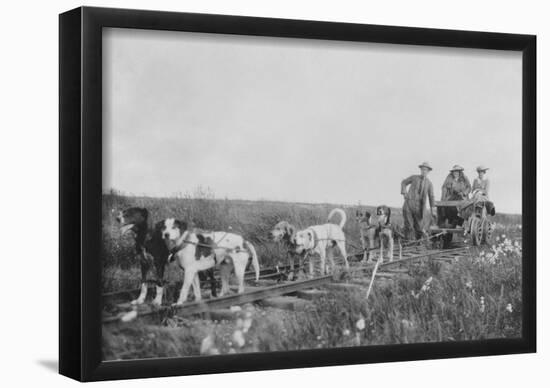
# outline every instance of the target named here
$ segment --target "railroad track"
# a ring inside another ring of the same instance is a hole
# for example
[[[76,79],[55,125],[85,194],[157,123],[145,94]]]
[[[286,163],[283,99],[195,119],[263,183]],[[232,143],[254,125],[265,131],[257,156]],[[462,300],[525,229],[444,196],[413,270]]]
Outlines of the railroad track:
[[[132,306],[128,303],[116,306],[118,311],[110,312],[105,312],[102,321],[105,325],[121,323],[137,318],[150,320],[159,323],[165,318],[171,316],[189,316],[245,304],[257,302],[270,298],[292,294],[301,291],[332,285],[343,285],[340,275],[336,274],[316,277],[310,279],[279,283],[262,287],[248,287],[243,294],[234,294],[221,297],[186,303],[178,306],[155,306],[148,304],[137,306]],[[378,269],[392,267],[401,267],[406,264],[410,265],[414,262],[432,259],[450,261],[469,255],[470,247],[466,246],[460,246],[444,250],[429,250],[423,247],[410,247],[403,251],[402,259],[397,259],[390,262],[386,261],[378,265]],[[372,262],[365,264],[352,266],[346,276],[357,276],[373,270],[376,263]],[[128,290],[103,295],[104,304],[116,297],[131,296],[125,300],[130,300],[137,294],[137,290]],[[266,268],[261,273],[264,279],[281,277],[281,268],[288,270],[288,266],[276,268]],[[254,279],[253,273],[247,272],[247,280]],[[388,275],[380,272],[380,277]]]

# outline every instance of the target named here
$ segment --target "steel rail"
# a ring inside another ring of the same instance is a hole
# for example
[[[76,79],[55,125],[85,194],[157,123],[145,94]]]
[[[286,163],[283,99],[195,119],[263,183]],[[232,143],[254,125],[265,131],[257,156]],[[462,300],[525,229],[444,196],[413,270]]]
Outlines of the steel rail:
[[[165,306],[159,307],[145,306],[145,311],[141,312],[137,311],[137,317],[159,317],[176,314],[179,316],[185,316],[208,312],[209,311],[253,302],[271,297],[293,293],[297,291],[322,285],[332,281],[333,275],[327,275],[321,277],[300,281],[291,282],[278,285],[264,287],[254,290],[246,291],[240,294],[236,294],[194,302],[188,302],[178,306]],[[107,324],[120,322],[122,317],[129,312],[125,312],[116,316],[106,317],[102,320],[103,324]]]
[[[396,265],[415,260],[427,258],[437,255],[447,258],[453,258],[457,256],[452,256],[453,253],[459,253],[467,250],[470,251],[468,246],[451,249],[441,250],[436,250],[428,251],[400,259],[384,262],[379,264],[379,268],[391,266]],[[353,272],[355,271],[360,272],[369,270],[374,269],[376,263],[370,263],[366,265],[361,267],[357,267],[351,270]]]

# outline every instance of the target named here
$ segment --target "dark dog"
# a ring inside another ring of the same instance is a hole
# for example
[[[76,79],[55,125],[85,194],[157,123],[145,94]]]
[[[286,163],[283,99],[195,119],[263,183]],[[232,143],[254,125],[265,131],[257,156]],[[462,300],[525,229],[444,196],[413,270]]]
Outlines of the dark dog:
[[[371,252],[374,248],[374,242],[376,238],[377,229],[376,225],[371,222],[371,213],[367,211],[356,210],[356,222],[358,223],[360,232],[361,242],[364,253],[362,261],[364,262],[369,261],[371,256]]]
[[[160,222],[152,226],[148,210],[144,208],[133,207],[119,212],[116,218],[120,225],[122,234],[131,231],[135,233],[135,254],[140,263],[141,269],[141,289],[138,298],[132,301],[132,304],[141,304],[145,301],[148,289],[147,282],[147,276],[152,267],[154,268],[153,274],[156,287],[156,295],[152,304],[160,305],[162,301],[164,282],[164,272],[169,254],[168,249],[162,237],[161,230],[163,222]]]
[[[397,241],[399,248],[399,259],[402,259],[402,240],[404,236],[402,228],[397,225],[391,223],[391,210],[387,205],[382,205],[376,208],[377,223],[376,230],[377,228],[377,233],[380,239],[380,247],[383,251],[384,244],[384,240],[387,240],[388,252],[388,257],[390,261],[393,261],[394,242]],[[383,258],[383,254],[381,251],[381,255]]]

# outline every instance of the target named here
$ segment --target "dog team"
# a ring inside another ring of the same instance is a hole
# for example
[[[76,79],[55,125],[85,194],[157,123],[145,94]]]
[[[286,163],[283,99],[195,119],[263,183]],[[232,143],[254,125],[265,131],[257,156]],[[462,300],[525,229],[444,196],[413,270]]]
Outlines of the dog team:
[[[175,261],[184,272],[183,284],[176,305],[185,304],[192,286],[196,302],[201,300],[199,273],[203,273],[209,277],[212,297],[217,297],[214,269],[218,267],[221,279],[221,297],[229,292],[229,280],[233,271],[237,280],[239,294],[244,291],[244,277],[246,268],[250,260],[258,282],[260,271],[258,257],[254,246],[238,234],[222,231],[203,231],[193,228],[189,228],[187,223],[171,218],[163,220],[152,225],[148,209],[133,207],[119,212],[116,217],[123,234],[133,230],[135,238],[135,252],[141,264],[141,287],[139,296],[131,304],[143,304],[148,294],[147,275],[152,270],[156,287],[156,295],[151,303],[161,306],[164,289],[164,271],[167,264]],[[327,259],[333,272],[335,268],[334,251],[337,246],[344,261],[346,270],[350,270],[346,249],[346,238],[343,229],[347,219],[346,213],[342,209],[336,208],[329,213],[328,222],[338,213],[340,220],[339,225],[329,222],[299,230],[287,221],[282,221],[275,225],[271,233],[273,241],[284,245],[288,253],[292,275],[295,267],[295,258],[300,259],[300,269],[307,255],[319,255],[321,274],[327,274]],[[390,226],[390,209],[386,206],[380,206],[377,210],[377,223],[372,223],[369,213],[357,213],[357,220],[361,228],[361,238],[373,247],[374,241],[380,230],[380,238],[385,237],[388,241],[389,253],[393,252],[393,230]],[[309,275],[313,275],[313,260],[309,259]],[[389,259],[394,259],[390,253]]]
[[[135,238],[135,255],[139,258],[141,269],[141,287],[139,296],[131,304],[143,304],[148,294],[147,275],[151,269],[155,277],[156,293],[152,303],[161,306],[164,289],[164,273],[166,265],[175,261],[184,272],[183,284],[176,305],[181,305],[187,301],[190,289],[193,288],[195,301],[201,301],[199,273],[209,277],[212,297],[217,297],[214,269],[219,269],[221,280],[221,297],[229,292],[230,274],[235,273],[239,293],[244,292],[244,274],[250,260],[254,269],[256,281],[259,280],[260,271],[258,257],[254,246],[238,234],[224,231],[205,231],[190,227],[186,222],[171,218],[160,221],[153,225],[148,209],[133,207],[122,211],[115,215],[123,234],[133,230]],[[402,241],[407,235],[417,239],[427,234],[427,221],[434,212],[433,187],[427,176],[432,168],[425,162],[419,165],[421,172],[402,181],[402,191],[405,201],[403,208],[405,229],[391,223],[391,209],[383,204],[376,209],[376,218],[367,212],[357,211],[356,216],[364,252],[363,261],[368,261],[378,239],[381,251],[387,244],[388,260],[393,260],[394,242],[398,243],[400,259],[402,251]],[[327,258],[333,273],[335,269],[334,252],[336,246],[344,260],[345,269],[350,270],[346,248],[346,237],[343,229],[347,219],[346,212],[336,207],[328,215],[327,223],[300,230],[286,221],[279,222],[272,229],[271,236],[274,241],[284,246],[288,254],[292,279],[297,258],[301,269],[306,257],[315,255],[319,256],[321,275],[327,274]],[[309,258],[309,275],[313,276],[314,262]],[[340,219],[339,225],[330,222],[337,213]],[[424,211],[428,209],[428,203],[432,211],[428,213]]]

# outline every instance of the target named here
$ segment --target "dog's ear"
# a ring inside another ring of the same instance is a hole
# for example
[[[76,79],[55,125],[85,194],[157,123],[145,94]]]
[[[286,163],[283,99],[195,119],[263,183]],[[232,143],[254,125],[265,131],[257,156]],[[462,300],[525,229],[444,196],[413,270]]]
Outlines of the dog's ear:
[[[174,226],[178,228],[181,232],[185,232],[188,228],[188,224],[186,222],[179,220],[174,220]]]
[[[387,216],[386,225],[389,225],[390,223],[391,214],[391,210],[388,206],[387,208]]]

